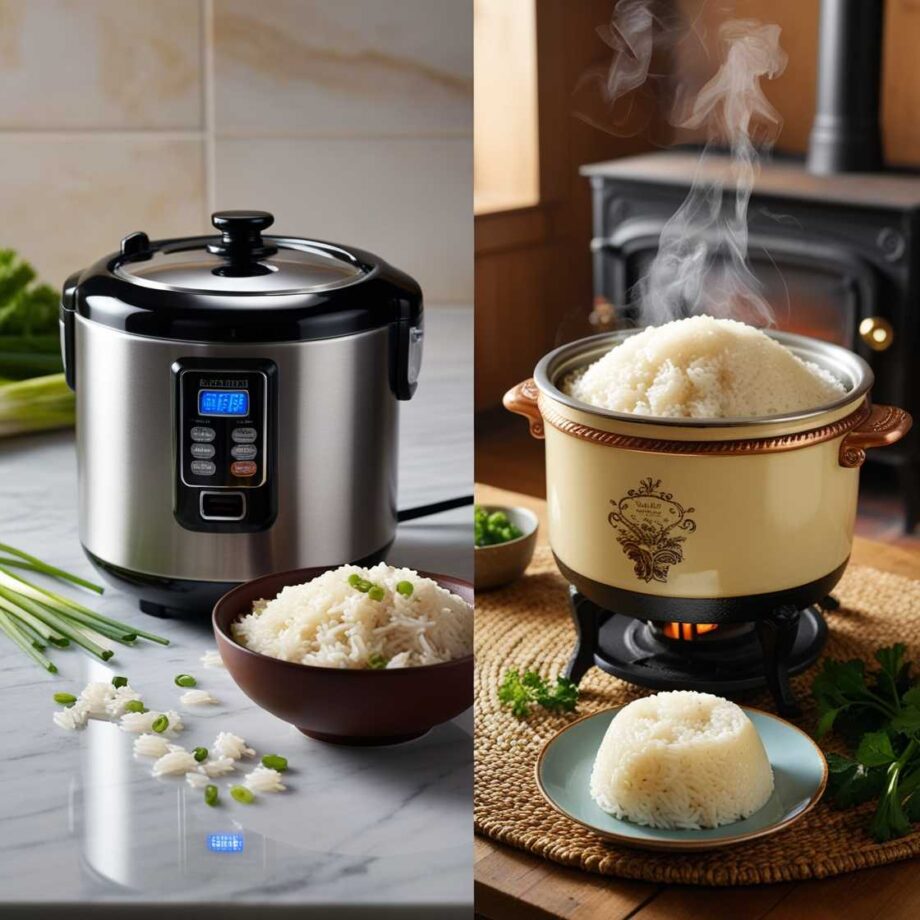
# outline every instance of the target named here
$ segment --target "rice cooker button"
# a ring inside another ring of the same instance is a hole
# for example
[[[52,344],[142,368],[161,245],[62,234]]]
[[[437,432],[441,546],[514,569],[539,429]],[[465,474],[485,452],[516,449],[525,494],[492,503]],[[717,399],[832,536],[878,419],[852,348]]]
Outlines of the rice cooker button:
[[[237,477],[246,478],[253,476],[257,470],[257,463],[250,461],[237,461],[232,463],[230,468],[231,474]]]
[[[193,460],[190,465],[190,469],[193,475],[200,476],[212,476],[216,471],[216,467],[214,463],[208,460]]]
[[[213,428],[201,426],[196,426],[191,429],[190,435],[193,442],[212,442],[215,438],[215,431]]]
[[[251,427],[238,427],[233,429],[231,434],[232,440],[236,443],[250,443],[255,441],[257,437],[257,432],[255,428]]]
[[[213,444],[207,443],[196,443],[191,443],[190,451],[193,458],[206,460],[213,458],[215,454],[215,448]]]
[[[237,444],[231,450],[231,454],[234,459],[239,460],[251,460],[255,458],[257,453],[257,447],[252,444]]]

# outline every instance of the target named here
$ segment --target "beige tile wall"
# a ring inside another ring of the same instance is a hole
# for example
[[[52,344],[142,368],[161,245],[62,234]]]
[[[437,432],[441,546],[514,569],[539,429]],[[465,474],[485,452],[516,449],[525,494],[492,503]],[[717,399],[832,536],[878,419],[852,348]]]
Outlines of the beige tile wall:
[[[419,278],[430,304],[472,302],[472,0],[132,0],[0,0],[0,247],[16,247],[53,284],[113,249],[125,233],[142,228],[152,236],[185,235],[207,231],[210,211],[234,206],[273,210],[279,232],[317,237],[371,249]]]

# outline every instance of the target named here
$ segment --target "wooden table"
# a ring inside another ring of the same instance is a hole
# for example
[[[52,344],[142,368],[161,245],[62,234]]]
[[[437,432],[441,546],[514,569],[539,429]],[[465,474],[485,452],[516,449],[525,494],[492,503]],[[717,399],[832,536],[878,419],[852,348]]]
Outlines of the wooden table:
[[[556,917],[596,920],[751,920],[768,917],[772,920],[914,920],[920,917],[920,865],[914,860],[852,873],[827,880],[729,888],[663,885],[598,876],[561,866],[477,836],[475,843],[475,900],[477,916],[491,920],[527,920]],[[920,579],[920,553],[857,538],[852,561]],[[478,502],[526,506],[537,514],[541,523],[540,542],[546,542],[545,502],[533,497],[480,485],[476,488]]]

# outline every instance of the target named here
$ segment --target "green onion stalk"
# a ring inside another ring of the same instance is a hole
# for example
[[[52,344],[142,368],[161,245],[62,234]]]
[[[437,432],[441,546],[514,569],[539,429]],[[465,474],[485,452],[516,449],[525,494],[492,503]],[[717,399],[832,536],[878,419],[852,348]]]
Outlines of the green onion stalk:
[[[107,640],[129,645],[141,638],[163,645],[170,644],[166,638],[126,624],[98,613],[69,597],[33,582],[30,577],[35,573],[100,594],[104,588],[78,576],[60,569],[9,545],[0,543],[0,630],[28,656],[50,673],[56,673],[57,667],[44,653],[50,646],[65,647],[72,643],[105,662],[115,655]]]
[[[75,406],[74,395],[67,385],[63,374],[59,373],[10,382],[0,381],[0,437],[61,428],[72,427],[74,423]]]

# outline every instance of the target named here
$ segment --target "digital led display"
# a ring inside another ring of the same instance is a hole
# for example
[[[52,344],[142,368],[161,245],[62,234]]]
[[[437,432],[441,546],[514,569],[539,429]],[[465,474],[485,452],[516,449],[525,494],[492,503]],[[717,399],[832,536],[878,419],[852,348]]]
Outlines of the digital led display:
[[[244,851],[244,839],[242,833],[212,833],[207,835],[207,847],[211,852],[226,853],[239,853]]]
[[[249,393],[245,390],[216,390],[204,389],[199,391],[198,398],[198,410],[200,416],[246,416],[249,412]]]

